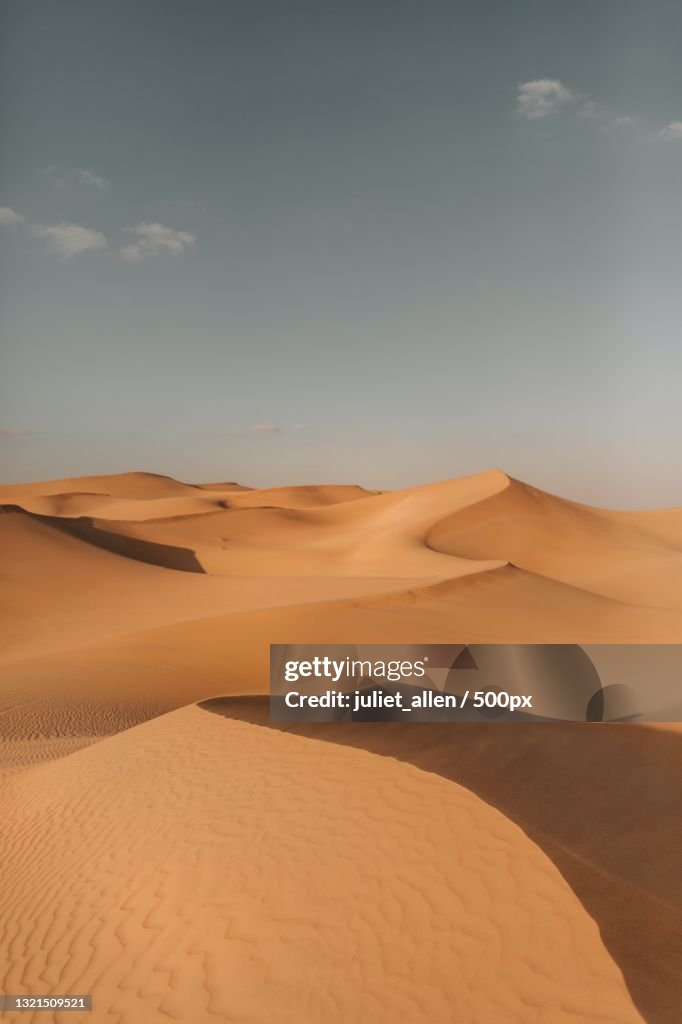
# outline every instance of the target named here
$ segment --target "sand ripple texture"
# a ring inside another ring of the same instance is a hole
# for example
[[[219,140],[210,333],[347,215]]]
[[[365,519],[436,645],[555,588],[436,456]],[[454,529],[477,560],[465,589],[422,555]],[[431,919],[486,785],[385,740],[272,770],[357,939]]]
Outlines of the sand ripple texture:
[[[3,890],[0,978],[4,991],[94,992],[93,1022],[230,1022],[234,1024],[394,1024],[399,1020],[415,1024],[630,1024],[642,1020],[632,1004],[620,973],[602,945],[597,928],[549,860],[512,823],[461,786],[391,759],[226,719],[193,707],[170,713],[52,763],[6,778],[2,800]],[[47,1021],[45,1013],[20,1015],[22,1021]],[[55,1014],[54,1021],[86,1020],[75,1014]]]

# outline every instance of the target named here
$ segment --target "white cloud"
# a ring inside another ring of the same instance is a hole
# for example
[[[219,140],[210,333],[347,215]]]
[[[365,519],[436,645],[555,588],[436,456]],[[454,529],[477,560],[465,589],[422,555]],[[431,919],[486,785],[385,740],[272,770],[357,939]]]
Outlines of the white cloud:
[[[615,118],[612,122],[613,127],[620,127],[627,126],[633,123],[633,119],[631,115],[626,115]]]
[[[258,424],[254,424],[247,429],[251,433],[282,433],[282,427],[276,424],[270,423],[262,423]]]
[[[0,225],[8,225],[20,223],[24,221],[24,217],[9,207],[0,207]]]
[[[518,112],[527,119],[533,120],[547,117],[558,113],[562,106],[574,98],[570,90],[557,80],[539,79],[520,84],[518,88]]]
[[[95,173],[93,170],[85,168],[76,168],[70,173],[76,180],[85,185],[103,191],[110,189],[110,183],[108,179]]]
[[[658,132],[658,140],[666,142],[673,142],[682,141],[682,121],[675,121],[670,123]]]
[[[146,255],[154,255],[164,251],[177,255],[181,254],[187,246],[192,245],[196,237],[190,233],[176,230],[157,223],[142,223],[126,230],[139,236],[137,241],[120,249],[120,254],[123,259],[133,262],[139,261]]]
[[[32,228],[32,233],[35,237],[46,239],[53,251],[66,258],[71,257],[90,250],[101,250],[107,248],[107,241],[104,235],[98,231],[66,222],[55,225],[37,225]]]

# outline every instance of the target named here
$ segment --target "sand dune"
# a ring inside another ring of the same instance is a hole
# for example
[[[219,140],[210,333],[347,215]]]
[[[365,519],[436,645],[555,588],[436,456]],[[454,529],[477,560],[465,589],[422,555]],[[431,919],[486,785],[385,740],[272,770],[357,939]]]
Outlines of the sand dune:
[[[228,1021],[311,1022],[452,1021],[453,1006],[466,1024],[575,1024],[630,1024],[641,1020],[594,924],[555,868],[515,825],[461,787],[392,760],[271,731],[188,707],[50,764],[10,778],[2,816],[10,840],[2,864],[6,888],[0,934],[0,975],[5,989],[24,992],[33,976],[49,991],[94,991],[94,1021]]]
[[[515,481],[504,491],[442,519],[429,532],[425,541],[436,550],[471,558],[501,558],[529,571],[571,584],[601,595],[629,603],[664,608],[682,608],[682,545],[674,546],[669,539],[674,530],[682,531],[682,511],[671,511],[665,519],[667,530],[663,529],[662,520],[642,514],[610,513],[557,498]]]
[[[89,528],[126,536],[151,545],[163,545],[193,551],[200,566],[211,574],[277,575],[408,576],[448,578],[500,563],[483,559],[478,563],[433,551],[424,542],[424,532],[446,512],[486,496],[509,483],[505,476],[494,471],[474,477],[389,494],[375,494],[356,488],[301,488],[279,489],[275,506],[273,491],[251,491],[239,496],[245,503],[223,511],[213,511],[210,516],[187,516],[167,508],[166,518],[150,517],[145,503],[142,517],[134,515],[135,509],[129,503],[126,523],[118,513],[108,522],[101,509]],[[314,495],[316,503],[302,501],[300,492]]]
[[[601,727],[558,724],[541,727],[521,725],[496,731],[484,725],[431,724],[419,725],[369,723],[270,725],[266,700],[254,697],[209,700],[204,706],[215,713],[297,735],[391,757],[463,785],[509,817],[552,859],[599,927],[603,941],[624,972],[626,982],[646,1020],[676,1024],[682,999],[682,879],[679,850],[682,846],[682,822],[677,810],[682,800],[682,747],[678,726],[653,727],[636,725]],[[642,836],[646,837],[646,855],[642,855]]]
[[[499,561],[459,558],[433,551],[405,532],[389,530],[370,545],[366,535],[374,529],[373,524],[340,526],[328,515],[320,515],[317,510],[253,508],[221,512],[191,520],[186,517],[175,517],[161,521],[113,523],[97,518],[91,523],[97,529],[145,543],[192,550],[204,571],[213,575],[245,574],[328,576],[405,576],[447,578],[500,565]]]
[[[491,733],[484,726],[455,738],[433,726],[287,735],[265,728],[246,704],[235,723],[191,705],[222,696],[266,693],[270,642],[677,643],[682,637],[682,510],[621,513],[578,506],[492,471],[386,494],[348,485],[255,489],[232,483],[194,485],[140,473],[0,487],[0,781],[10,904],[0,912],[0,949],[9,950],[3,988],[93,987],[119,1020],[370,1021],[450,1021],[452,1005],[462,1006],[462,1024],[576,1022],[676,1021],[669,992],[682,995],[682,968],[675,956],[680,837],[666,823],[675,811],[663,798],[665,767],[676,770],[681,735],[672,728],[626,733],[571,726],[556,745],[543,725]],[[361,753],[322,742],[323,738],[367,748]]]
[[[621,605],[511,568],[470,576],[439,587],[341,600],[286,605],[181,621],[111,636],[53,652],[49,659],[49,690],[68,695],[72,715],[84,720],[83,732],[109,732],[109,717],[101,728],[92,724],[98,705],[93,699],[92,680],[96,678],[99,691],[121,701],[135,721],[147,718],[149,703],[164,709],[222,694],[264,693],[268,686],[269,642],[350,643],[392,642],[458,643],[464,635],[469,642],[491,643],[574,642],[579,629],[585,642],[629,643],[637,639],[669,641],[682,633],[680,614]],[[0,684],[13,701],[15,718],[21,707],[22,730],[38,736],[41,721],[55,722],[46,693],[46,665],[44,656],[13,661],[0,671]]]
[[[118,498],[97,494],[63,494],[39,496],[25,496],[20,499],[19,506],[28,512],[49,517],[77,518],[82,517],[100,517],[106,520],[118,521],[132,518],[136,521],[157,520],[211,512],[226,507],[224,500],[217,496],[219,492],[213,494],[140,499]]]
[[[90,516],[116,521],[148,521],[160,522],[230,508],[277,508],[284,509],[311,508],[358,500],[372,493],[355,486],[298,487],[255,490],[233,485],[180,485],[183,490],[175,494],[168,483],[164,483],[158,496],[154,495],[153,486],[146,481],[143,489],[136,479],[131,489],[120,483],[111,487],[111,493],[89,492],[27,493],[19,489],[10,493],[9,497],[27,511],[40,515],[66,517]]]
[[[317,485],[311,486],[287,487],[244,490],[231,496],[230,503],[233,507],[261,507],[270,506],[280,508],[302,508],[317,507],[358,500],[380,492],[369,491],[356,485]]]
[[[210,491],[214,490],[235,492],[246,491],[253,489],[234,481],[229,481],[227,482],[212,482],[192,484],[196,489]]]
[[[282,576],[238,576],[216,578],[190,572],[167,570],[168,560],[161,551],[157,566],[135,557],[132,550],[129,558],[60,528],[48,519],[27,515],[20,510],[6,511],[0,511],[0,675],[3,663],[65,649],[76,649],[102,638],[115,638],[162,625],[170,625],[223,612],[238,612],[311,599],[307,580]],[[410,579],[378,579],[352,580],[330,577],[318,580],[315,596],[322,601],[409,585]]]
[[[83,734],[110,731],[109,711],[103,727],[92,723],[92,708],[100,695],[126,706],[126,722],[142,720],[153,706],[162,710],[223,693],[266,692],[269,642],[464,642],[676,642],[682,635],[682,612],[676,603],[676,553],[654,532],[646,533],[647,515],[601,512],[545,495],[494,470],[474,476],[393,493],[375,494],[308,508],[272,508],[270,491],[257,508],[257,491],[247,491],[252,507],[169,515],[169,501],[215,500],[216,490],[201,498],[168,499],[174,481],[149,475],[51,482],[44,490],[64,496],[67,484],[79,495],[97,483],[117,495],[142,494],[115,500],[142,507],[140,520],[38,515],[15,511],[0,516],[4,602],[1,632],[0,707],[21,708],[21,729],[38,736],[52,693],[68,693],[75,718],[86,707]],[[667,563],[658,600],[670,607],[653,607],[622,593],[624,576],[642,577],[642,595],[651,597],[651,564],[640,556],[648,545]],[[676,513],[668,511],[665,529],[671,530]],[[41,485],[29,485],[35,502]],[[149,517],[151,504],[163,515]],[[323,487],[327,499],[337,491]]]
[[[75,492],[97,494],[134,500],[149,498],[175,497],[194,493],[195,489],[192,485],[183,483],[167,476],[146,472],[133,472],[118,474],[60,479],[37,483],[0,485],[0,500],[4,503],[19,503],[22,497],[64,494]]]

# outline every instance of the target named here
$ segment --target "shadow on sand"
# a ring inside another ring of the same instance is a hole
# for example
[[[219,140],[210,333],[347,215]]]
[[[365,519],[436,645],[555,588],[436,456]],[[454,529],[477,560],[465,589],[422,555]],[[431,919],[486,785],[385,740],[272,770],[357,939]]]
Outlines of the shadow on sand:
[[[94,525],[92,517],[63,518],[23,512],[31,517],[94,546],[136,561],[178,571],[205,574],[205,571],[192,549],[157,543],[108,531]]]

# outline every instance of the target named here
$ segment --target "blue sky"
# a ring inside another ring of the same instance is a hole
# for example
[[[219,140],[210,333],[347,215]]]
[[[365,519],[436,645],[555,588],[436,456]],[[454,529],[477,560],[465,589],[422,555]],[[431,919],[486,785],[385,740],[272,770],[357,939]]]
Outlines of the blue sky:
[[[3,0],[2,13],[0,216],[0,477],[6,481],[144,468],[190,479],[237,479],[253,484],[351,479],[375,487],[403,486],[499,465],[513,475],[580,500],[623,506],[682,504],[682,413],[681,408],[682,74],[677,43],[682,33],[679,3],[578,0],[434,2],[107,0]]]

